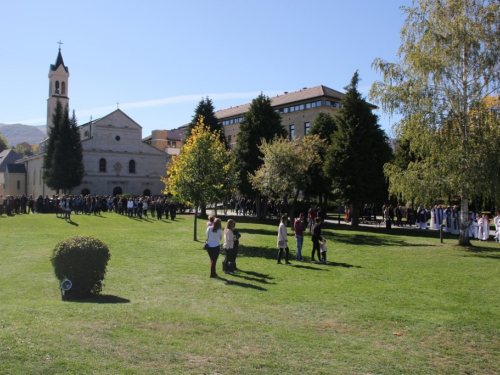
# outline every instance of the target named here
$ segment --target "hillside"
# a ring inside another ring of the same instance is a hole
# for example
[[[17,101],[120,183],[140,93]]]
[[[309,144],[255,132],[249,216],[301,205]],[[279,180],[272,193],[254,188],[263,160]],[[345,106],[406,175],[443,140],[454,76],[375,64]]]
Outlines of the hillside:
[[[37,144],[42,141],[45,137],[45,125],[41,126],[32,126],[20,124],[6,124],[0,123],[0,132],[7,140],[10,146],[14,146],[22,142],[26,142],[32,145]]]

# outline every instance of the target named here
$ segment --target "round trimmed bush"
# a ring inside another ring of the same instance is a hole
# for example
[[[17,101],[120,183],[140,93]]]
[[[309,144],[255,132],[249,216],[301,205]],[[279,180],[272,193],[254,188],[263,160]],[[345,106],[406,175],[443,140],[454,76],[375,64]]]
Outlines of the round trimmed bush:
[[[72,283],[72,288],[65,294],[69,297],[78,298],[86,297],[93,294],[99,294],[102,289],[102,282],[105,276],[107,264],[110,258],[109,248],[102,241],[94,237],[78,236],[74,236],[61,240],[54,249],[51,259],[56,277],[61,281],[68,278]]]

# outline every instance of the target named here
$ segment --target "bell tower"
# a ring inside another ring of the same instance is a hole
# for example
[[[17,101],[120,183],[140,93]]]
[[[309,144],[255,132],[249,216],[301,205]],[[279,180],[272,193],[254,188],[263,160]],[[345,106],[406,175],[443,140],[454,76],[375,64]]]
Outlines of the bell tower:
[[[61,52],[61,46],[62,42],[59,42],[59,50],[55,65],[51,64],[48,77],[49,79],[49,97],[47,101],[47,121],[46,125],[47,137],[52,124],[52,115],[56,106],[57,100],[59,100],[64,108],[69,104],[68,90],[69,70],[64,64]]]

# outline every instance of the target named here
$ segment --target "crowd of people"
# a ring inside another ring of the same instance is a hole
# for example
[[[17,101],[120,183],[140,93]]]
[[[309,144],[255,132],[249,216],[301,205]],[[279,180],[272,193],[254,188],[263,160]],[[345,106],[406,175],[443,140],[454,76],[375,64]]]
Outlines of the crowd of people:
[[[54,214],[59,217],[63,217],[70,220],[71,214],[99,215],[103,212],[115,213],[141,219],[149,216],[162,220],[163,218],[175,220],[178,211],[184,212],[184,207],[176,204],[173,200],[163,196],[143,197],[120,196],[76,195],[62,195],[44,196],[40,195],[35,199],[30,195],[28,198],[24,193],[20,196],[8,196],[4,197],[0,194],[0,215],[5,214],[8,216],[23,214]]]

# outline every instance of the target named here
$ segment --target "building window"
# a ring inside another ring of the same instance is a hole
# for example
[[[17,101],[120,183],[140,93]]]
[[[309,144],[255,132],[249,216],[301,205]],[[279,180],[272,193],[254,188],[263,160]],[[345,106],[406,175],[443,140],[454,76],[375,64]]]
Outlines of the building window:
[[[283,113],[288,113],[289,112],[289,108],[287,107],[285,108],[283,108]]]
[[[65,82],[63,80],[61,83],[61,94],[64,95],[66,94]]]
[[[101,158],[99,162],[99,172],[106,172],[106,159],[102,158]]]
[[[304,127],[304,133],[306,136],[309,132],[310,128],[310,124],[309,122],[305,122]]]
[[[130,160],[129,163],[129,173],[136,173],[135,162],[134,160]]]
[[[176,148],[176,142],[174,141],[172,141],[172,147],[175,148]]]
[[[294,124],[290,125],[289,130],[290,140],[293,140],[294,138],[294,125],[292,125]]]
[[[230,135],[227,136],[227,141],[229,145],[231,144],[232,136]]]
[[[34,170],[33,173],[33,185],[35,185],[36,181],[36,170]]]
[[[115,137],[116,141],[120,141],[120,139],[121,139],[119,135],[118,135]]]
[[[20,190],[21,188],[21,184],[20,180],[17,180],[17,190]]]
[[[59,94],[59,81],[56,81],[55,84],[55,94]]]
[[[39,173],[39,185],[42,185],[42,170],[40,170]]]

